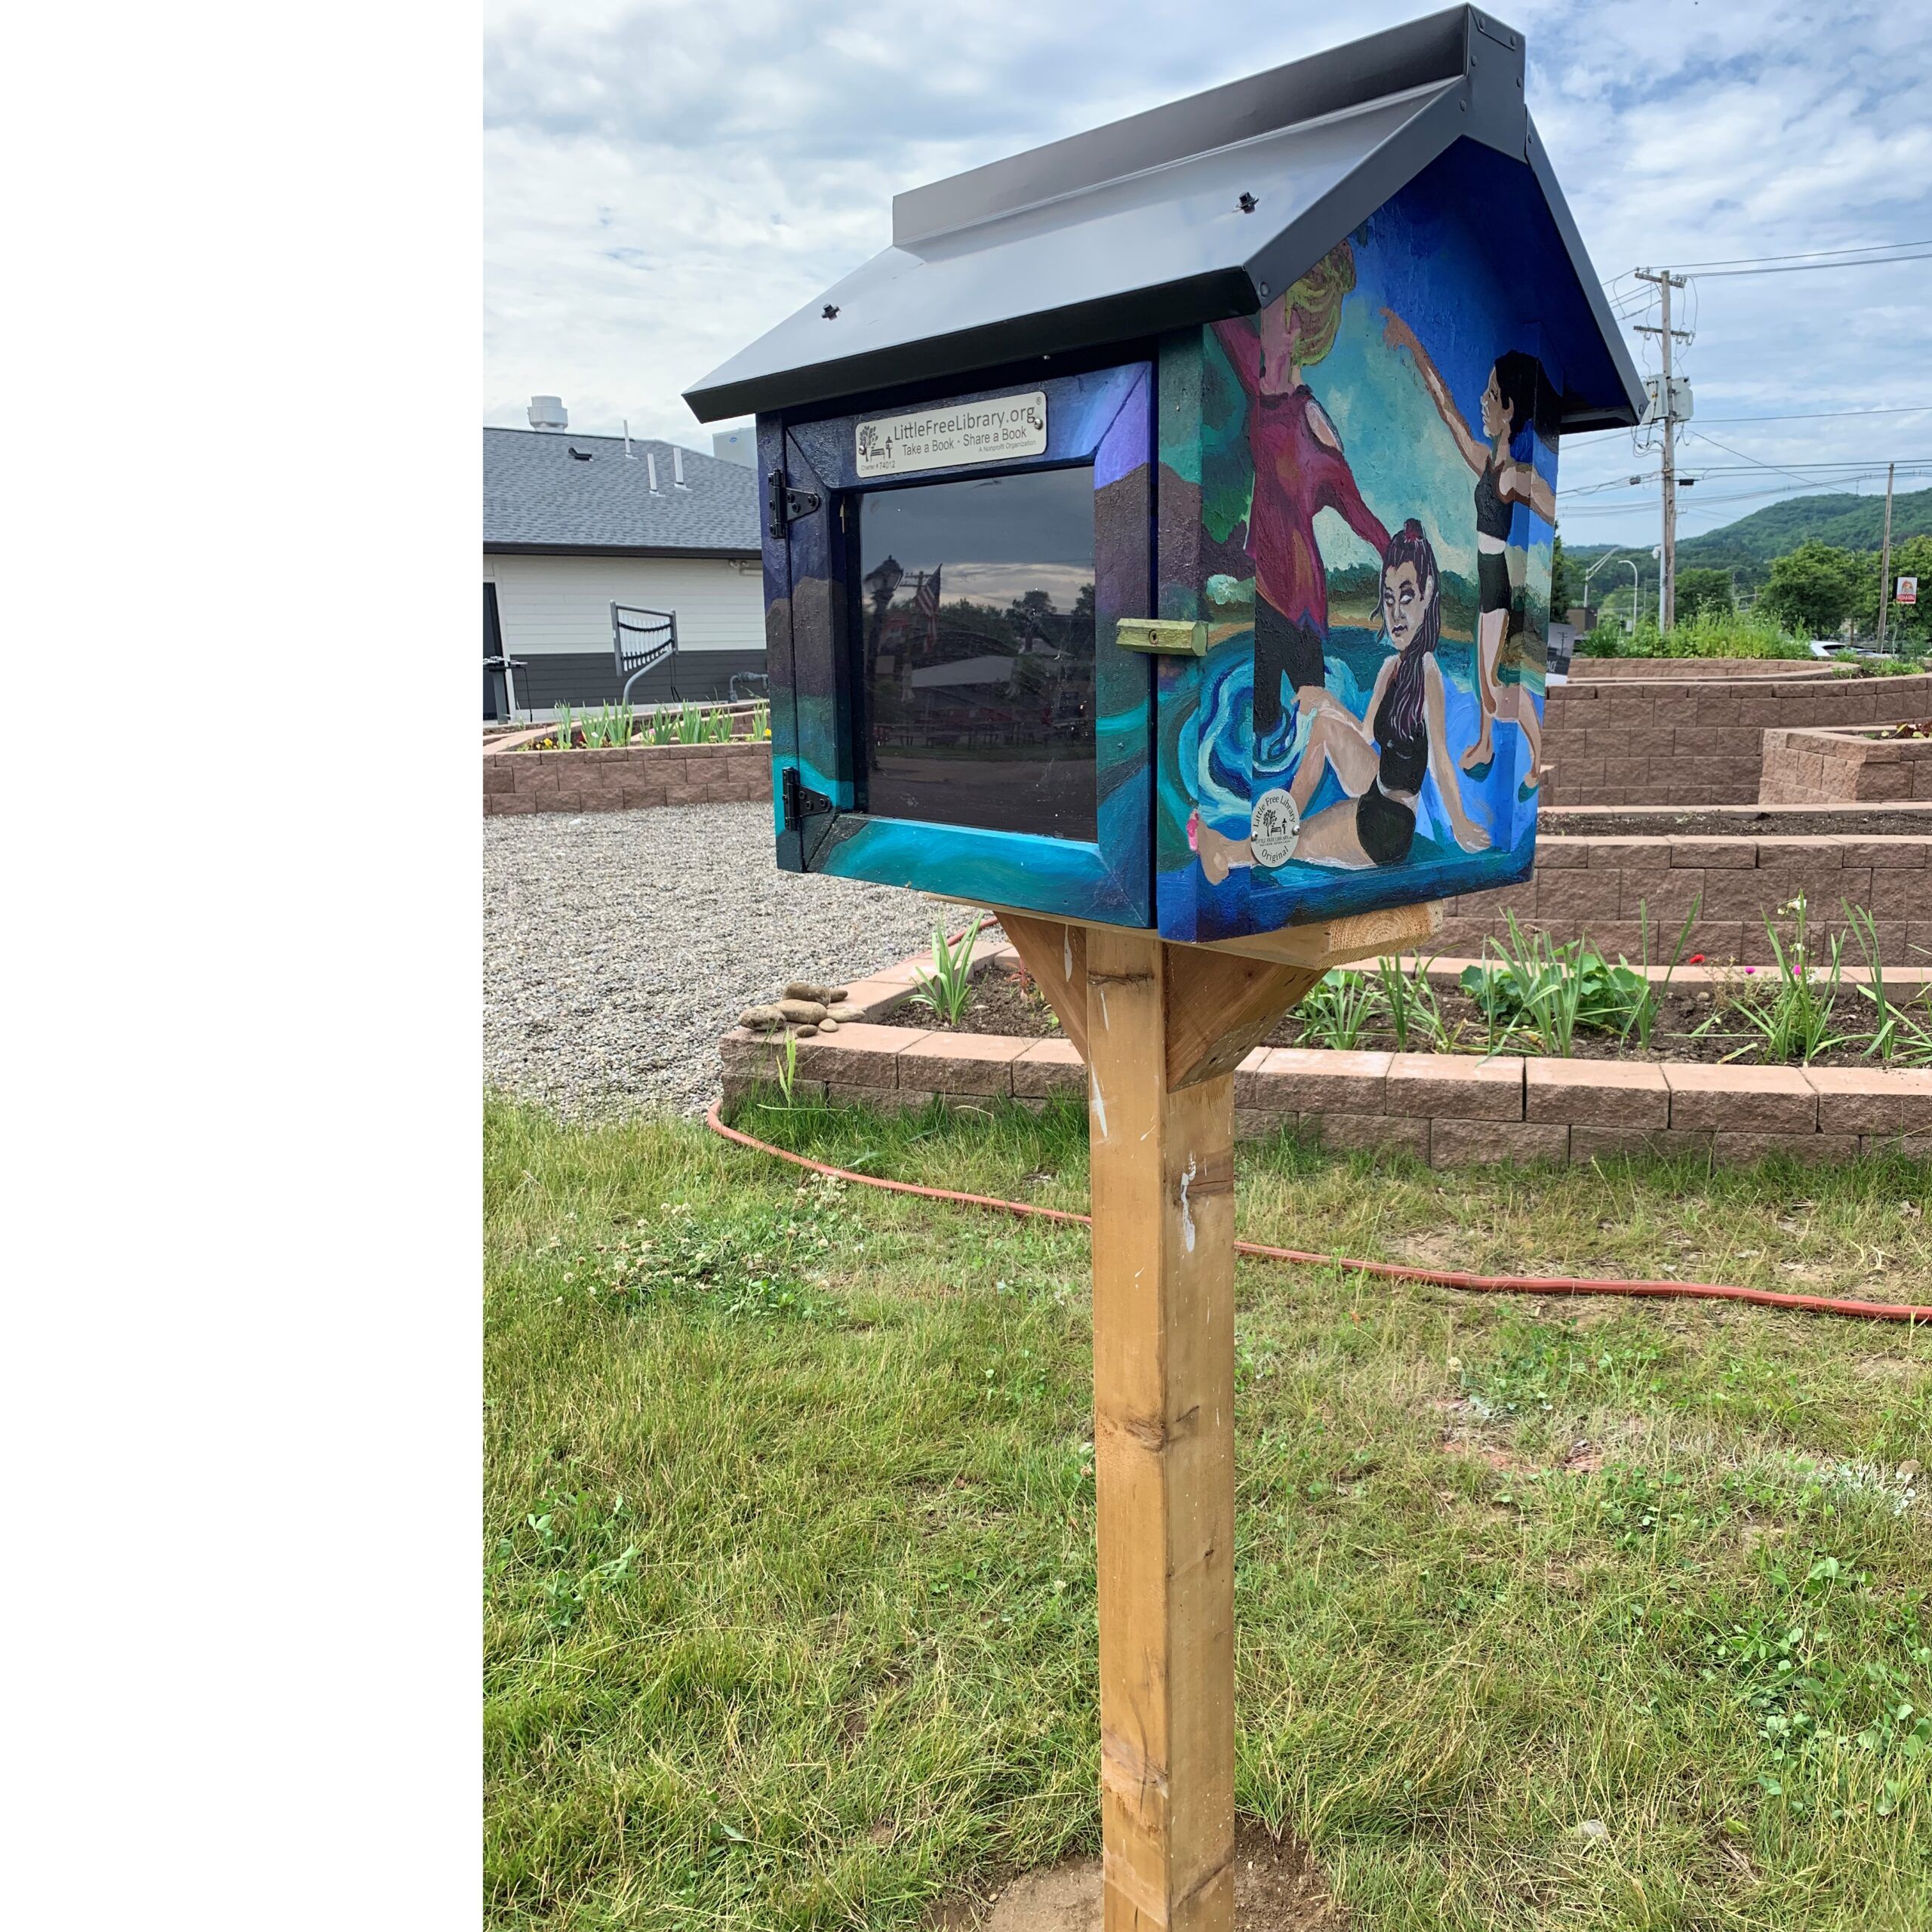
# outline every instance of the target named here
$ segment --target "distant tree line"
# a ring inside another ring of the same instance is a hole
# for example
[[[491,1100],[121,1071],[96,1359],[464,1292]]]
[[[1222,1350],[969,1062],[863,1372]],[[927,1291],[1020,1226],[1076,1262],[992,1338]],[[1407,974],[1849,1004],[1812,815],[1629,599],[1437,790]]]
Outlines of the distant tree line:
[[[1876,635],[1878,620],[1880,551],[1841,547],[1813,538],[1770,560],[1752,608],[1770,616],[1794,635],[1826,638],[1839,634],[1848,621],[1861,638]],[[1734,574],[1730,568],[1680,568],[1676,577],[1676,615],[1682,623],[1705,614],[1727,615],[1736,607]],[[1923,598],[1932,593],[1932,535],[1913,535],[1894,541],[1888,577],[1917,576]],[[1896,638],[1909,650],[1932,643],[1932,605],[1923,600],[1915,605],[1890,605],[1887,619],[1887,638]],[[1561,537],[1555,540],[1552,568],[1552,607],[1564,611],[1582,598],[1583,572],[1564,552]],[[1604,615],[1630,615],[1632,587],[1627,581],[1608,589],[1594,583],[1594,610]],[[1640,620],[1654,613],[1657,580],[1654,560],[1638,558],[1644,600],[1635,614]],[[1626,566],[1616,561],[1604,569],[1620,573]]]

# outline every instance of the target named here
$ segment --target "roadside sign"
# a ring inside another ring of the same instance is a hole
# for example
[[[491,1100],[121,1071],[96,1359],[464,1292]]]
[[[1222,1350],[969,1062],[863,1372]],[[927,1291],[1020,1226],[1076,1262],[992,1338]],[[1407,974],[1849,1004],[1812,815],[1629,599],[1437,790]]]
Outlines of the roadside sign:
[[[1917,598],[1918,579],[1915,575],[1902,575],[1897,579],[1895,601],[1900,605],[1915,605]]]

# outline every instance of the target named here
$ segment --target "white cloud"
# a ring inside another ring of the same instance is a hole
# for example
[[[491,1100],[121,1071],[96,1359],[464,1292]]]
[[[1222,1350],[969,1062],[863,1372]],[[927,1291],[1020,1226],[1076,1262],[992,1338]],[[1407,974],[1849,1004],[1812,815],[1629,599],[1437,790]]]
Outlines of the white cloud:
[[[485,420],[519,424],[530,393],[561,392],[576,426],[709,443],[680,391],[886,244],[892,192],[1411,17],[1420,8],[1374,3],[1310,19],[1266,0],[1232,0],[1207,35],[1195,6],[973,0],[920,9],[835,0],[809,12],[768,0],[701,6],[664,0],[574,0],[491,10],[488,49]],[[1531,107],[1598,271],[1932,237],[1932,142],[1919,88],[1932,0],[1823,10],[1706,0],[1567,0],[1508,10],[1529,40]],[[1697,332],[1683,358],[1703,417],[1932,403],[1924,317],[1932,306],[1932,262],[1885,269],[1700,281],[1681,303]],[[1857,422],[1740,424],[1711,431],[1753,458],[1792,462],[1932,454],[1932,415]],[[1610,509],[1611,494],[1566,500],[1564,534],[1574,540],[1651,540],[1653,511]],[[1639,469],[1623,435],[1573,441],[1564,454],[1566,489]],[[1690,507],[1687,530],[1725,521],[1752,503]],[[1706,499],[1789,480],[1711,478]]]

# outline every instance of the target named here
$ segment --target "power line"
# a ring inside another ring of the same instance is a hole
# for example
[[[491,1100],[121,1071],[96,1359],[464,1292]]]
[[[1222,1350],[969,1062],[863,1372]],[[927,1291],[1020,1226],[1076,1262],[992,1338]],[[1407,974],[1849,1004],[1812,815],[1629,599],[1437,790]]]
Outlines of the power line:
[[[1866,258],[1855,261],[1822,262],[1795,262],[1780,266],[1714,269],[1689,269],[1683,272],[1703,278],[1734,277],[1851,267],[1867,267],[1932,259],[1932,249],[1921,252]]]
[[[1798,486],[1810,488],[1877,473],[1893,464],[1909,475],[1932,469],[1932,459],[1850,459],[1784,466],[1749,459],[1709,436],[1700,439],[1743,460],[1734,464],[1693,464],[1692,481],[1707,477],[1764,472],[1786,475]],[[1557,491],[1559,500],[1589,496],[1655,483],[1660,479],[1654,472],[1638,476],[1619,476],[1588,485],[1570,485]],[[1632,506],[1621,503],[1602,507],[1620,509]]]
[[[1699,263],[1676,264],[1677,268],[1701,270],[1818,260],[1848,256],[1869,256],[1884,251],[1906,249],[1932,249],[1932,238],[1923,240],[1869,245],[1835,250],[1802,251],[1755,257],[1723,258]]]
[[[1819,420],[1846,420],[1863,417],[1890,416],[1902,414],[1921,414],[1932,411],[1932,405],[1926,405],[1833,411],[1806,412],[1724,418],[1703,417],[1696,419],[1703,423],[1737,423]]]
[[[1745,457],[1740,465],[1697,464],[1694,466],[1700,474],[1728,473],[1740,468],[1752,469],[1774,469],[1789,475],[1803,471],[1880,470],[1894,462],[1901,468],[1932,466],[1932,458],[1850,458],[1795,463],[1786,466]],[[1708,437],[1703,438],[1721,449],[1727,447]],[[1739,452],[1727,451],[1727,454],[1742,455]]]
[[[1684,505],[1685,515],[1723,505],[1790,497],[1803,490],[1817,490],[1817,482],[1804,485],[1789,485],[1743,492],[1730,492],[1714,496],[1700,496],[1695,501]],[[1597,503],[1564,510],[1560,521],[1595,515],[1625,515],[1656,509],[1661,499],[1652,496],[1625,502]],[[1833,491],[1838,494],[1869,494],[1855,491]],[[1856,479],[1820,479],[1825,482]],[[1880,471],[1860,472],[1875,476]]]
[[[1687,435],[1694,440],[1707,443],[1752,466],[1763,469],[1770,472],[1785,475],[1801,483],[1807,481],[1804,478],[1796,475],[1794,471],[1780,466],[1758,461],[1730,448],[1715,438],[1703,434],[1700,431],[1693,429],[1686,431]]]

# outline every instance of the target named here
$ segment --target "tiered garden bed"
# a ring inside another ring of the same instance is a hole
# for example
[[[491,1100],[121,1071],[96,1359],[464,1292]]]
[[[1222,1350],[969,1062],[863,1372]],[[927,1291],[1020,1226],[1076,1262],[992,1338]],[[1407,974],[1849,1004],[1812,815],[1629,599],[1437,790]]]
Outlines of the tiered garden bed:
[[[1884,957],[1895,963],[1932,963],[1932,804],[1825,807],[1771,811],[1757,806],[1546,810],[1541,815],[1534,876],[1524,883],[1449,900],[1441,941],[1444,952],[1475,955],[1486,940],[1505,938],[1512,912],[1526,933],[1544,932],[1560,943],[1585,937],[1608,955],[1666,958],[1694,903],[1697,914],[1683,949],[1713,961],[1767,965],[1774,956],[1766,924],[1801,893],[1820,937],[1850,930],[1846,903],[1870,913]]]
[[[1850,731],[1774,729],[1765,731],[1759,798],[1765,804],[1802,804],[1922,801],[1932,807],[1932,718]]]
[[[1595,1041],[1564,1057],[1480,1051],[1486,1022],[1475,1002],[1453,990],[1463,963],[1441,962],[1432,974],[1438,1015],[1468,1051],[1418,1052],[1369,1044],[1344,1051],[1306,1045],[1311,1016],[1306,1007],[1244,1060],[1235,1078],[1237,1134],[1251,1139],[1290,1130],[1334,1149],[1395,1148],[1439,1167],[1514,1159],[1581,1161],[1632,1151],[1690,1152],[1730,1165],[1781,1152],[1807,1160],[1852,1159],[1891,1150],[1932,1156],[1932,1069],[1876,1066],[1854,1051],[1827,1051],[1809,1066],[1715,1063],[1719,1044],[1705,1035],[1692,1056],[1670,1051],[1728,999],[1750,996],[1734,976],[1703,968],[1681,968],[1660,1009],[1648,1050]],[[955,1028],[910,1002],[930,956],[918,955],[845,990],[851,1018],[832,1032],[789,1038],[734,1028],[720,1043],[727,1103],[774,1102],[789,1082],[789,1105],[810,1100],[897,1109],[1011,1100],[1038,1108],[1054,1095],[1084,1095],[1085,1069],[1037,995],[1024,989],[1012,949],[983,942],[973,995]],[[1870,1025],[1876,1007],[1849,989],[1840,992],[1844,1023]],[[1926,973],[1894,974],[1890,997],[1901,1004],[1919,995]]]
[[[1758,798],[1767,730],[1843,730],[1932,715],[1932,675],[1854,678],[1756,661],[1715,671],[1714,660],[1607,661],[1546,694],[1542,745],[1546,768],[1543,799],[1547,805],[1707,805],[1749,803]]]
[[[483,749],[485,814],[603,811],[715,802],[764,802],[771,796],[771,746],[764,705],[687,708],[677,724],[688,732],[713,734],[707,742],[658,741],[648,716],[625,721],[623,731],[635,733],[629,743],[586,742],[611,736],[608,730],[555,723],[486,737]],[[676,728],[667,721],[657,730],[666,734]]]

